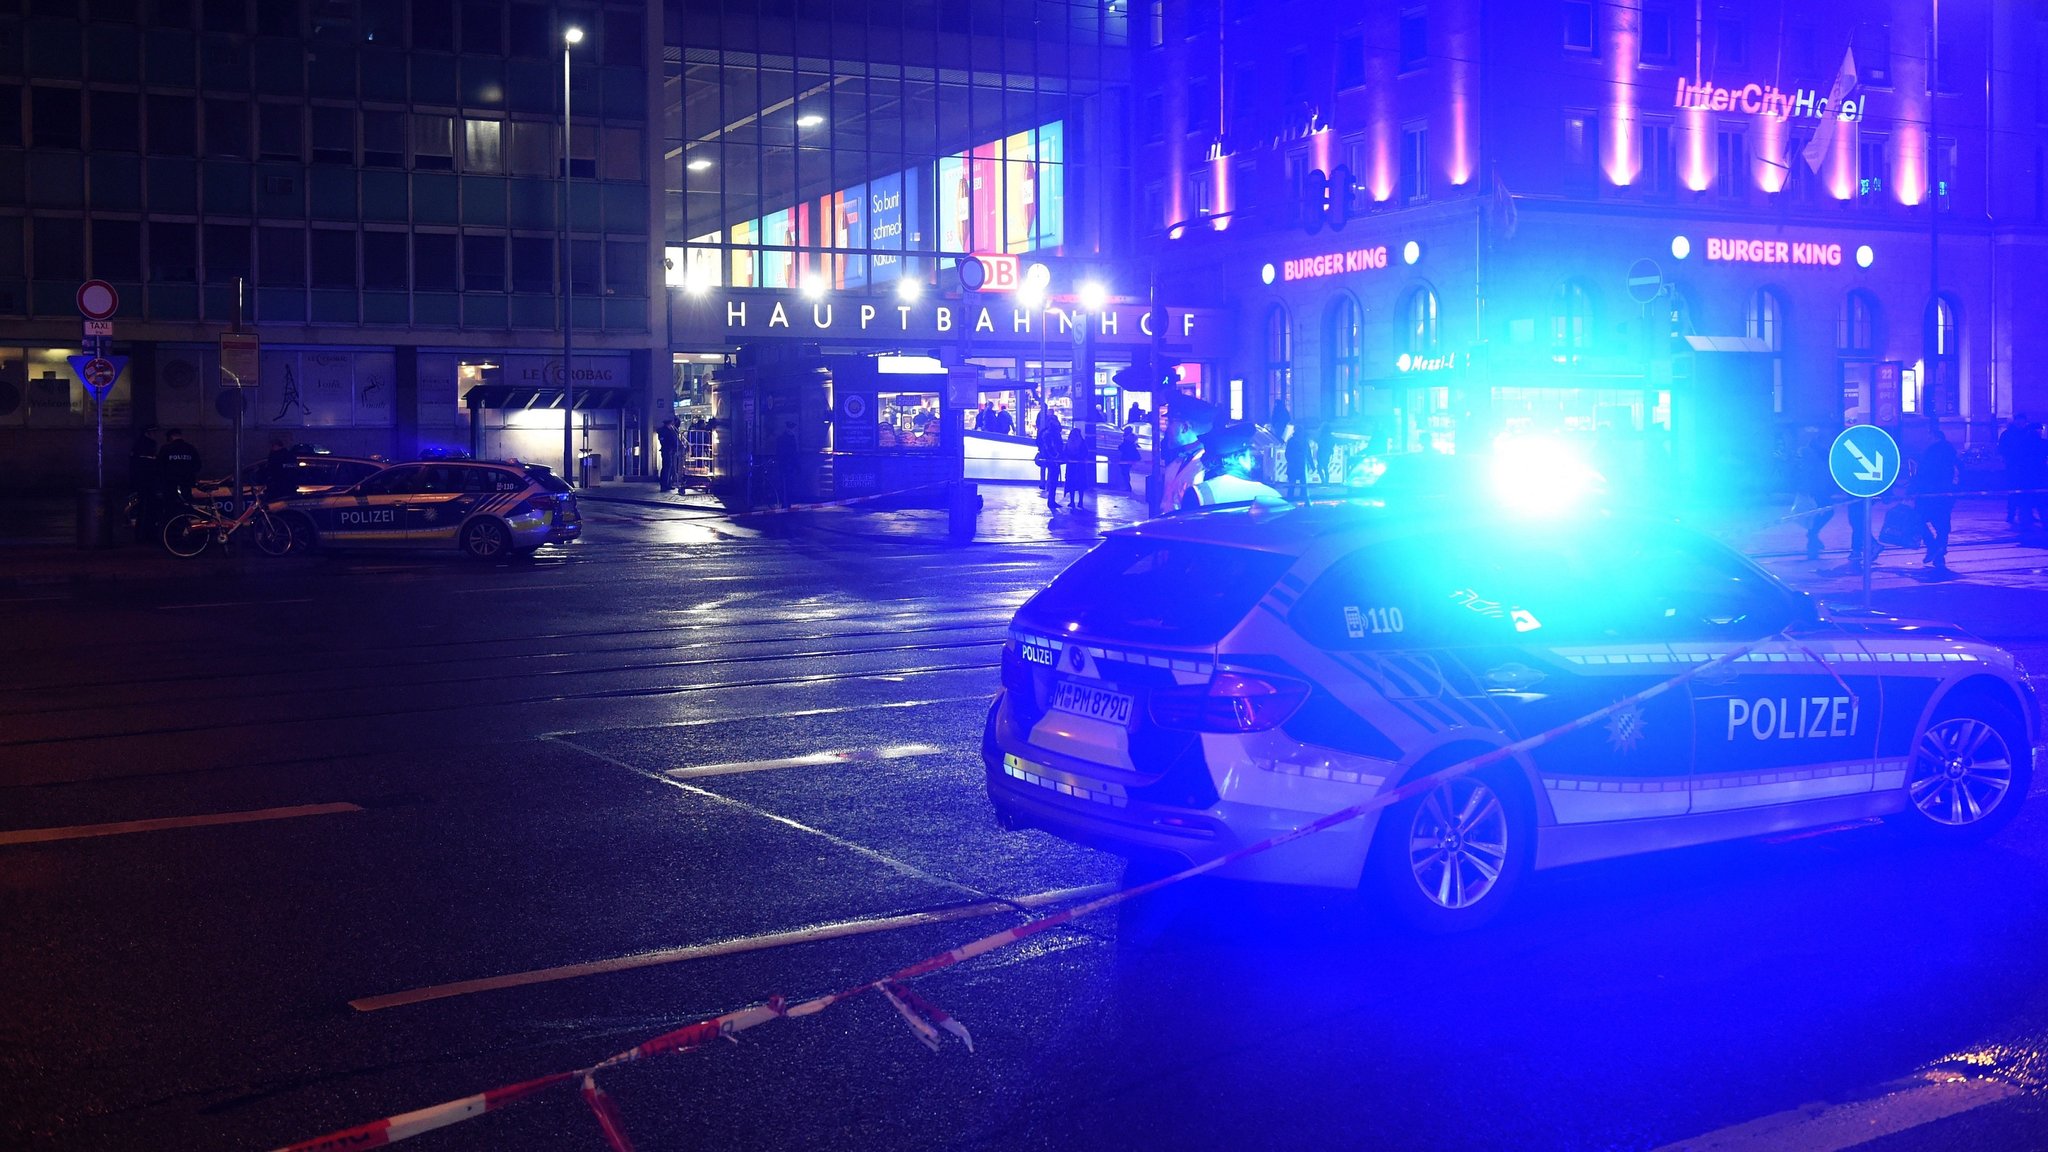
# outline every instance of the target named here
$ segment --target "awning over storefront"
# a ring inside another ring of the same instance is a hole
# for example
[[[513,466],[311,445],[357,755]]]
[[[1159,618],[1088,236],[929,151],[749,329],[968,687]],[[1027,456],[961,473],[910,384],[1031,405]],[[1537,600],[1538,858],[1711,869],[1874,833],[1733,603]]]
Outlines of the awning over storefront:
[[[465,405],[472,410],[492,409],[507,410],[560,410],[564,404],[562,388],[503,384],[480,384],[469,389],[465,396]],[[618,387],[577,388],[574,395],[574,408],[579,411],[612,410],[626,408],[630,401],[629,391]]]

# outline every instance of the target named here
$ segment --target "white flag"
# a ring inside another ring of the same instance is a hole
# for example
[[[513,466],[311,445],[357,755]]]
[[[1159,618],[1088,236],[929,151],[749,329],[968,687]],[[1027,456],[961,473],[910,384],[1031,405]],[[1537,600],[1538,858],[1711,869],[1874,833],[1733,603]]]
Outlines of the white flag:
[[[1822,164],[1832,147],[1839,123],[1842,104],[1855,88],[1858,80],[1851,48],[1846,49],[1843,61],[1827,97],[1827,111],[1803,152],[1803,156],[1812,171],[1818,174]]]

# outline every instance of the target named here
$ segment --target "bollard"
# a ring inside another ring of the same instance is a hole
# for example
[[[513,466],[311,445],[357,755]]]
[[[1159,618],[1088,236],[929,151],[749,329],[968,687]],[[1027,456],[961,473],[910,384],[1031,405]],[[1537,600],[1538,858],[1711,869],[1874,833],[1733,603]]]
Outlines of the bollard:
[[[972,542],[981,501],[976,484],[964,480],[954,482],[950,487],[948,503],[948,538],[957,543]]]
[[[80,549],[110,548],[113,543],[113,525],[108,503],[111,493],[104,489],[79,489],[77,501],[76,542]]]

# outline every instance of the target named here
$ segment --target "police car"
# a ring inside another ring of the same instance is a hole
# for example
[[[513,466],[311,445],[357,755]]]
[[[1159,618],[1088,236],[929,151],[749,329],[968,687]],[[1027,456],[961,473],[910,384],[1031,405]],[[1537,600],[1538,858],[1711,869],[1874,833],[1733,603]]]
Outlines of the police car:
[[[293,531],[295,547],[458,547],[475,558],[490,559],[530,552],[547,543],[568,543],[580,535],[580,515],[568,485],[544,467],[506,462],[436,460],[391,465],[343,490],[291,500],[282,511]]]
[[[1435,931],[1475,926],[1495,914],[1530,870],[1883,815],[1930,839],[1969,840],[2009,823],[2027,792],[2041,718],[2032,687],[2010,654],[1949,627],[1876,616],[1835,617],[1721,544],[1669,520],[1607,512],[1566,522],[1353,505],[1246,507],[1157,520],[1113,533],[1018,610],[1002,655],[1002,688],[989,713],[983,747],[989,793],[1001,821],[1135,856],[1199,862],[1345,808],[1424,775],[1619,704],[1600,720],[1358,819],[1227,866],[1224,875],[1298,883],[1377,887],[1407,919]],[[1695,668],[1695,678],[1657,693],[1653,688]]]
[[[390,465],[390,461],[381,458],[338,455],[305,445],[294,446],[290,481],[295,497],[347,488]],[[240,471],[244,498],[258,498],[270,490],[268,457],[244,465]],[[233,495],[233,477],[224,477],[202,482],[193,489],[194,502],[231,500]]]

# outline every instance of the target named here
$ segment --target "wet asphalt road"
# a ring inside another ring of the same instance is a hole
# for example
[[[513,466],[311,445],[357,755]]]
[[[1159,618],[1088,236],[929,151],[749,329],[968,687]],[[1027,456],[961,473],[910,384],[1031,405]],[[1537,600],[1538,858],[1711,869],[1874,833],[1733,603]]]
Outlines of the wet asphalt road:
[[[284,809],[276,818],[0,847],[0,1147],[260,1149],[591,1061],[664,1029],[781,994],[797,998],[845,987],[1023,918],[999,903],[1120,880],[1114,858],[992,823],[979,781],[978,730],[1007,613],[1076,551],[1055,544],[945,548],[804,529],[727,530],[720,522],[619,506],[593,509],[588,541],[530,563],[482,567],[438,555],[165,561],[123,581],[0,589],[0,832]],[[925,1049],[879,996],[751,1031],[737,1043],[612,1071],[603,1080],[638,1147],[1599,1149],[1819,1147],[2048,1149],[2048,799],[2040,783],[2022,819],[1989,845],[1956,854],[1912,849],[1878,826],[1541,873],[1502,924],[1449,941],[1402,935],[1348,896],[1196,882],[919,982],[918,991],[972,1028],[977,1051]],[[597,1125],[573,1092],[562,1091],[419,1139],[419,1149],[603,1148]],[[1886,592],[1892,606],[1952,617],[2048,658],[2047,593],[1951,585]],[[383,1006],[375,997],[721,941],[726,954]],[[872,931],[778,943],[760,936],[851,921]],[[824,751],[888,757],[779,764]]]

